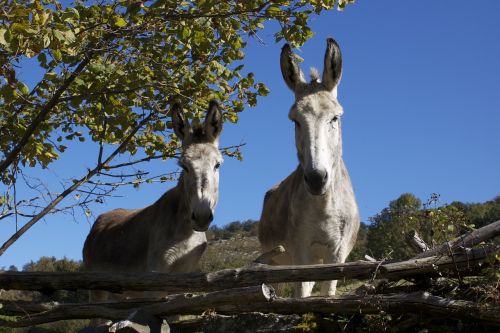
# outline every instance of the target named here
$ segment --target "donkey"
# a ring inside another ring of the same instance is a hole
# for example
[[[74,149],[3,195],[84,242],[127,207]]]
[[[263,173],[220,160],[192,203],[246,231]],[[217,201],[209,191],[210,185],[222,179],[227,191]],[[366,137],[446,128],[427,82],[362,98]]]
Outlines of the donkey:
[[[163,272],[189,272],[197,270],[199,261],[207,246],[207,241],[205,233],[213,219],[213,214],[218,198],[219,168],[222,162],[222,156],[218,148],[218,141],[222,126],[222,115],[217,101],[211,101],[203,124],[190,125],[184,117],[181,106],[176,103],[171,107],[174,132],[182,142],[182,151],[178,163],[183,170],[176,186],[168,191],[150,206],[139,209],[116,209],[99,216],[91,229],[83,247],[84,270],[91,271],[144,272],[152,271]],[[101,291],[91,291],[90,301],[102,302],[111,297],[109,293]]]
[[[275,258],[271,264],[286,265],[290,264],[297,265],[325,263],[343,263],[354,246],[360,222],[359,214],[350,179],[342,157],[342,142],[340,120],[343,110],[337,99],[337,87],[341,78],[342,62],[340,48],[334,39],[328,38],[324,61],[324,70],[321,81],[315,68],[311,70],[311,82],[306,82],[288,43],[282,48],[280,62],[282,75],[287,85],[295,94],[295,101],[289,112],[289,118],[295,123],[295,138],[299,162],[298,167],[284,180],[266,193],[259,225],[258,236],[264,253],[279,245],[284,245],[287,252]],[[315,282],[295,283],[294,297],[309,297]],[[334,296],[336,289],[337,281],[322,281],[320,294],[324,296]]]

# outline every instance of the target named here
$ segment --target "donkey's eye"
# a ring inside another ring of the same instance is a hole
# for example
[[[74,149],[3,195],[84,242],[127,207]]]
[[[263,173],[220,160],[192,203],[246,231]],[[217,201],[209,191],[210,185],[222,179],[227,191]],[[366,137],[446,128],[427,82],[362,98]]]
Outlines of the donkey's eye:
[[[220,162],[219,162],[215,164],[214,169],[215,170],[219,169],[219,168],[221,164]]]
[[[338,116],[334,116],[330,122],[332,124],[338,121],[339,117]]]

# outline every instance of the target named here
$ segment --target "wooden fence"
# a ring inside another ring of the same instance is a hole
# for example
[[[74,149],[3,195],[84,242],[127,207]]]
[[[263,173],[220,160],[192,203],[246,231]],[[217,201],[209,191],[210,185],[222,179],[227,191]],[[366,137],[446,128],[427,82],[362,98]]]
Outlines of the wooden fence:
[[[104,290],[113,292],[134,291],[162,291],[175,294],[161,299],[138,299],[104,303],[69,304],[10,301],[1,301],[0,315],[11,317],[0,317],[0,327],[24,327],[67,319],[106,318],[117,322],[128,317],[131,324],[131,314],[145,313],[156,318],[185,314],[199,315],[207,311],[219,315],[230,315],[253,312],[282,314],[321,313],[353,314],[358,313],[403,313],[412,312],[434,316],[444,316],[451,318],[477,320],[489,326],[500,327],[500,305],[493,302],[478,303],[471,301],[450,299],[430,294],[417,284],[401,287],[387,287],[387,282],[400,280],[425,281],[432,277],[451,276],[462,278],[469,275],[477,275],[486,267],[498,267],[499,244],[483,243],[500,235],[500,220],[430,250],[415,232],[410,234],[407,240],[419,252],[413,259],[396,262],[374,261],[362,261],[339,264],[293,266],[271,266],[261,263],[284,251],[281,247],[260,257],[251,266],[207,273],[166,274],[162,273],[123,274],[104,272],[60,273],[0,272],[0,288],[8,290],[29,290],[47,293],[58,290]],[[354,293],[337,298],[315,297],[299,299],[277,297],[270,284],[285,282],[318,281],[333,279],[349,279],[368,280],[365,284]]]

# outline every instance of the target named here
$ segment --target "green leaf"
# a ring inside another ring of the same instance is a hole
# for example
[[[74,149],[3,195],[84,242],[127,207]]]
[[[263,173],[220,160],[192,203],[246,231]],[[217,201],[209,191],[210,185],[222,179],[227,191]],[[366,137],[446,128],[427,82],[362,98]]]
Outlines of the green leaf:
[[[114,16],[113,21],[114,25],[118,27],[123,27],[127,25],[127,21],[123,18],[120,16]]]
[[[65,32],[65,40],[67,44],[71,44],[71,43],[75,42],[76,38],[75,34],[70,30],[69,30]]]
[[[76,8],[70,7],[67,8],[68,11],[73,13],[73,14],[78,20],[80,17],[79,11]]]
[[[44,48],[48,48],[50,44],[51,41],[49,36],[48,35],[44,35],[43,38],[43,46]]]
[[[106,66],[102,64],[98,63],[93,63],[89,65],[89,70],[94,73],[98,74],[105,71],[106,70]]]
[[[60,62],[62,59],[62,54],[60,50],[58,49],[56,49],[52,51],[52,56],[53,54],[54,59]]]
[[[52,33],[54,37],[54,38],[61,42],[65,42],[66,38],[64,33],[62,31],[53,29]]]
[[[8,44],[5,38],[5,34],[7,30],[3,28],[0,28],[0,44],[5,46],[9,45]]]
[[[57,78],[57,73],[53,72],[49,72],[45,74],[44,78],[50,80],[55,80],[53,79]]]
[[[30,91],[29,92],[29,88],[26,84],[22,83],[20,89],[20,90],[24,95],[28,95]]]
[[[190,36],[191,32],[191,29],[188,27],[184,27],[182,30],[182,36],[185,40],[186,39]]]

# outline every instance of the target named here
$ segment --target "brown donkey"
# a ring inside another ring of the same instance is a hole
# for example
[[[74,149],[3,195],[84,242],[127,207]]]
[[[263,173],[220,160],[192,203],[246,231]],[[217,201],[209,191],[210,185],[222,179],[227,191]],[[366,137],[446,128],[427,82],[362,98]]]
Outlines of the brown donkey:
[[[218,140],[222,127],[222,114],[216,101],[211,102],[203,125],[190,125],[186,120],[178,103],[172,106],[173,127],[176,135],[182,142],[182,150],[179,163],[183,170],[176,186],[168,191],[152,205],[139,209],[116,209],[98,216],[84,244],[83,253],[84,268],[88,271],[144,272],[152,271],[163,272],[190,272],[198,269],[199,260],[207,246],[207,242],[205,233],[213,219],[214,209],[218,200],[219,168],[222,162],[222,156],[218,148]],[[90,301],[104,301],[110,296],[108,292],[92,291],[90,295]]]

